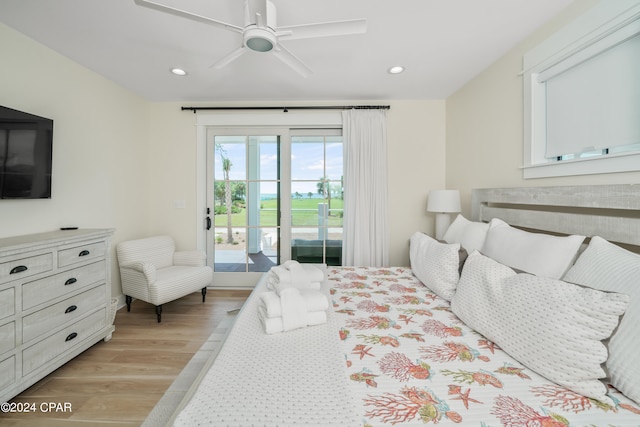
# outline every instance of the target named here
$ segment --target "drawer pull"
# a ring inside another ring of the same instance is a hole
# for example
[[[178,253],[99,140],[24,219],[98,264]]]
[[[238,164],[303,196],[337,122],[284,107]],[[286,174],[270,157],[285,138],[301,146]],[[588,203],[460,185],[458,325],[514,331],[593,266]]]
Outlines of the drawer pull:
[[[76,338],[78,334],[75,332],[73,332],[66,337],[65,342],[71,341],[72,340]]]
[[[90,253],[90,251],[88,250],[82,250],[78,255],[79,257],[88,256]]]
[[[70,306],[65,310],[65,314],[70,313],[76,310],[77,308],[77,306],[76,305],[72,305]]]
[[[77,282],[77,279],[75,278],[70,278],[65,282],[65,286],[70,285],[71,285]]]
[[[19,266],[17,266],[12,269],[11,268],[10,274],[15,274],[23,272],[27,270],[28,268],[27,266],[21,265]]]

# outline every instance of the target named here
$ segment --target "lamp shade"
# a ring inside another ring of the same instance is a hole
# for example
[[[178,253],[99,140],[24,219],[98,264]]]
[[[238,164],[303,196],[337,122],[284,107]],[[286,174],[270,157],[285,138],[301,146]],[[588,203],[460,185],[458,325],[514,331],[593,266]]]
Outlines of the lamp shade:
[[[427,211],[431,212],[446,213],[455,213],[461,211],[460,194],[458,190],[433,190],[429,192]]]

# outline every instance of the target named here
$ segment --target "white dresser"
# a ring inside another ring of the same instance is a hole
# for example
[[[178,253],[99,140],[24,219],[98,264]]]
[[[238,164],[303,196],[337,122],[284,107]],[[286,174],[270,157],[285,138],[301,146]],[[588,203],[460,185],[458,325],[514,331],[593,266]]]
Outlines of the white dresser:
[[[0,238],[0,402],[7,401],[102,339],[109,341],[115,328],[112,324],[110,272],[110,239],[114,230],[98,229],[83,229],[51,232],[5,238]]]

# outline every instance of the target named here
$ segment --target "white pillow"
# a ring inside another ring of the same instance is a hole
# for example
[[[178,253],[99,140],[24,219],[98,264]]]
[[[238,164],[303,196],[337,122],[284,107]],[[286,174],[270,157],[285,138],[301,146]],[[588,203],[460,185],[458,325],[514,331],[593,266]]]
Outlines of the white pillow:
[[[481,253],[505,265],[539,276],[560,279],[572,264],[576,257],[585,236],[574,235],[568,236],[554,236],[538,233],[533,233],[511,227],[501,219],[493,218],[489,224],[489,228]]]
[[[458,214],[455,220],[448,228],[442,239],[448,243],[460,243],[463,248],[470,252],[474,250],[480,250],[483,246],[489,226],[488,223],[470,221],[460,214]]]
[[[615,245],[595,235],[591,240],[586,250],[580,255],[575,264],[567,273],[564,280],[593,287],[597,289],[624,293],[630,295],[631,303],[622,320],[618,329],[609,342],[610,355],[607,364],[612,384],[627,396],[640,404],[640,363],[638,363],[640,352],[640,256]]]
[[[600,291],[553,279],[515,272],[509,268],[474,251],[467,259],[455,294],[451,303],[452,311],[465,323],[494,342],[519,362],[550,380],[580,394],[610,404],[614,403],[607,395],[607,386],[598,379],[607,376],[602,366],[607,359],[607,349],[602,341],[610,337],[617,325],[629,302],[628,295]]]
[[[449,301],[455,292],[456,287],[459,279],[459,268],[460,258],[459,254],[460,244],[447,244],[441,243],[423,233],[417,232],[410,238],[410,257],[411,267],[414,274],[421,282],[439,296]]]

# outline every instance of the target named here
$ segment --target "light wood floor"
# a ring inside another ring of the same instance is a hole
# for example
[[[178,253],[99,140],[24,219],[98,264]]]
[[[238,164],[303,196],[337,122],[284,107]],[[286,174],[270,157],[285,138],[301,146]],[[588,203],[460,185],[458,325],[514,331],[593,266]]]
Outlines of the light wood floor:
[[[0,413],[0,426],[75,426],[110,427],[139,426],[144,420],[187,363],[226,315],[227,310],[241,308],[250,291],[235,291],[209,290],[204,305],[199,292],[170,303],[163,305],[162,322],[157,324],[154,306],[140,301],[134,301],[129,314],[124,307],[118,311],[115,321],[116,329],[110,342],[101,341],[62,367],[14,398],[12,402],[34,403],[38,410],[34,413]],[[40,409],[42,402],[67,403],[71,405],[71,411],[42,413]]]

